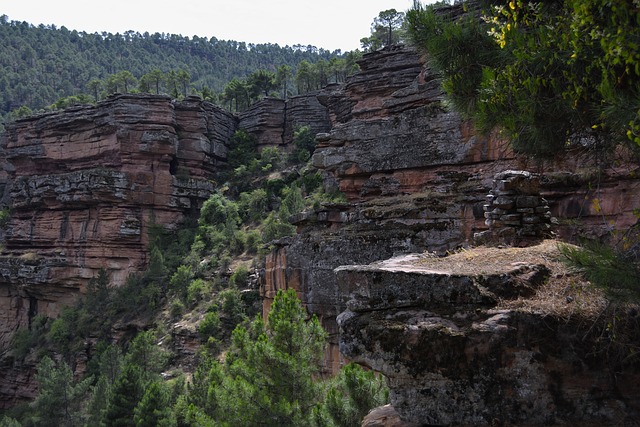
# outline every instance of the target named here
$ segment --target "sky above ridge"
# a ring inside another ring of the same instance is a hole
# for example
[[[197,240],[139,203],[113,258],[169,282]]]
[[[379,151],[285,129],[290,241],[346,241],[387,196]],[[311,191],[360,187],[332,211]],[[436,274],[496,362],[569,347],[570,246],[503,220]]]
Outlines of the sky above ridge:
[[[393,9],[404,12],[412,7],[413,0],[190,0],[171,1],[156,0],[0,0],[0,15],[7,15],[10,21],[25,21],[36,26],[43,24],[91,33],[98,32],[122,33],[126,31],[179,34],[185,36],[215,37],[222,40],[233,40],[251,43],[276,43],[282,46],[300,44],[305,46],[312,45],[332,51],[336,49],[347,51],[360,48],[359,40],[370,34],[370,25],[381,10]]]

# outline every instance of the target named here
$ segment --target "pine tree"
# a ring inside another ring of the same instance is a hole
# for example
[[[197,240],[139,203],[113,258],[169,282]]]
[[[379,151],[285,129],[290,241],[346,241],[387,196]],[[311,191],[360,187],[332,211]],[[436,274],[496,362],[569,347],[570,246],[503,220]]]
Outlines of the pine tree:
[[[232,346],[224,365],[215,363],[211,369],[208,406],[214,419],[232,425],[255,426],[259,425],[276,426],[292,426],[307,425],[313,408],[321,400],[320,385],[313,379],[319,372],[322,354],[326,341],[326,333],[315,316],[307,321],[307,313],[293,290],[279,291],[273,303],[266,324],[260,319],[255,319],[249,328],[238,327],[234,330]]]
[[[30,405],[32,410],[31,419],[34,425],[45,427],[55,427],[63,425],[72,427],[82,425],[84,420],[84,414],[80,411],[84,396],[89,389],[92,378],[90,377],[76,383],[73,379],[73,373],[68,365],[62,363],[58,368],[50,357],[46,356],[38,364],[36,377],[39,388],[38,396]]]

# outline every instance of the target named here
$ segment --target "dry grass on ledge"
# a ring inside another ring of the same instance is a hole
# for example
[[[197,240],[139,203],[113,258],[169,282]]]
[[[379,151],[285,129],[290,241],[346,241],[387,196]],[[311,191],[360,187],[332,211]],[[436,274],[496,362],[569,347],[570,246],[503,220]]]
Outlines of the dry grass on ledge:
[[[594,287],[579,274],[571,270],[563,260],[563,257],[558,248],[559,244],[565,244],[554,240],[545,240],[541,244],[528,247],[493,247],[483,246],[459,250],[445,257],[423,256],[418,261],[421,268],[463,275],[478,275],[507,273],[521,265],[534,264],[544,264],[551,272],[549,279],[539,287],[533,296],[501,301],[496,309],[514,309],[531,312],[538,312],[569,318],[575,316],[586,318],[596,318],[606,309],[608,302],[603,293]]]

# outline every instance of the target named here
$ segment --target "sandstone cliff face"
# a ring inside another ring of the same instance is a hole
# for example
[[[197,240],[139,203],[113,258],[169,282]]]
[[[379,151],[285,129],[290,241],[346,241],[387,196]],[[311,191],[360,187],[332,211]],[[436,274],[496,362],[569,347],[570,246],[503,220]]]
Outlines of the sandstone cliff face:
[[[515,164],[513,156],[501,149],[499,140],[477,137],[456,114],[445,110],[442,105],[442,94],[434,75],[415,52],[402,47],[394,47],[366,55],[360,64],[362,70],[341,86],[330,86],[317,97],[327,107],[333,126],[330,132],[317,135],[318,146],[313,156],[313,165],[334,178],[351,203],[344,206],[330,206],[296,219],[300,234],[289,242],[283,242],[267,259],[263,291],[266,309],[277,289],[292,287],[298,290],[310,311],[318,315],[330,333],[332,344],[327,361],[328,369],[335,371],[342,361],[337,348],[338,329],[334,318],[344,309],[348,294],[342,293],[332,269],[345,264],[368,263],[402,253],[428,249],[444,251],[456,247],[471,238],[475,230],[485,228],[482,204],[493,173]]]
[[[602,353],[602,338],[589,333],[589,328],[598,327],[591,321],[555,313],[550,306],[542,310],[506,309],[504,302],[520,297],[531,297],[553,272],[546,265],[527,262],[527,252],[512,254],[503,265],[495,265],[491,258],[503,258],[500,248],[475,256],[472,252],[457,254],[465,264],[452,269],[443,262],[435,264],[417,255],[399,257],[364,266],[344,266],[335,270],[342,289],[351,294],[346,310],[337,318],[341,329],[340,350],[349,358],[384,373],[391,389],[391,402],[404,421],[433,425],[563,425],[568,422],[592,425],[621,425],[638,415],[640,394],[638,366],[619,364]],[[556,242],[549,242],[542,251],[549,260],[557,257]],[[469,264],[478,264],[474,273]]]
[[[292,97],[285,100],[267,97],[257,102],[239,116],[239,126],[257,139],[259,149],[267,146],[285,148],[293,141],[295,130],[302,126],[309,126],[314,134],[328,131],[330,127],[329,117],[326,108],[318,101],[316,92]]]
[[[1,145],[4,153],[5,199],[11,212],[0,263],[0,347],[5,350],[12,335],[18,328],[28,326],[31,318],[37,314],[55,317],[63,306],[71,304],[87,283],[102,267],[108,272],[112,286],[122,285],[130,273],[144,271],[147,263],[148,229],[151,222],[170,228],[176,226],[187,212],[197,210],[214,189],[208,179],[226,159],[230,137],[236,129],[236,119],[219,108],[193,97],[177,103],[164,96],[121,95],[110,98],[94,107],[82,107],[23,120],[8,128]]]
[[[553,361],[530,368],[535,370],[556,369],[574,356],[545,351],[519,353],[516,344],[544,338],[537,331],[544,316],[492,313],[465,326],[471,331],[468,339],[458,341],[456,326],[447,320],[431,322],[430,317],[443,317],[430,303],[411,303],[413,296],[393,293],[411,279],[398,273],[385,279],[390,291],[383,299],[398,303],[386,318],[376,307],[364,308],[357,317],[343,316],[342,326],[346,333],[341,339],[342,354],[337,350],[340,331],[336,317],[349,308],[349,301],[358,300],[355,286],[333,270],[347,264],[365,265],[403,253],[430,251],[444,252],[453,248],[471,245],[474,233],[487,229],[483,209],[495,174],[508,169],[523,169],[541,173],[540,194],[547,200],[552,215],[560,219],[554,230],[563,238],[574,238],[580,235],[603,238],[613,230],[624,230],[637,221],[634,211],[640,204],[637,162],[625,162],[623,169],[601,168],[597,176],[592,172],[597,164],[588,159],[562,159],[539,163],[513,154],[499,138],[477,136],[470,125],[443,107],[441,90],[431,70],[415,52],[398,46],[365,55],[360,64],[362,70],[343,85],[331,85],[317,96],[327,108],[333,125],[330,132],[319,134],[312,163],[346,194],[349,204],[328,206],[294,217],[299,235],[279,242],[267,258],[262,287],[265,312],[278,289],[295,288],[310,312],[318,315],[330,334],[331,346],[326,358],[327,371],[335,371],[348,356],[390,375],[392,391],[400,413],[410,422],[439,424],[480,422],[482,407],[496,409],[497,402],[484,402],[476,408],[475,401],[457,408],[464,414],[457,418],[448,406],[453,402],[439,399],[443,415],[439,418],[425,412],[411,414],[410,407],[424,408],[430,392],[423,383],[428,380],[442,388],[442,394],[464,397],[469,390],[460,385],[477,373],[482,376],[496,368],[504,380],[513,373],[504,366],[515,364],[526,370],[527,363],[541,354]],[[432,358],[449,360],[433,369],[456,371],[466,356],[472,363],[453,380],[422,367]],[[595,401],[587,399],[581,408],[574,411],[578,420],[613,410],[618,401],[606,402],[594,409],[585,408]],[[504,387],[502,393],[537,393],[546,387],[555,387],[551,378],[542,376],[533,388]],[[544,336],[548,344],[558,340],[568,345],[561,319],[553,319],[555,331]],[[583,371],[598,384],[605,384],[596,362],[579,359],[587,366]],[[525,403],[515,397],[497,418],[520,423],[523,419],[507,418],[507,411],[519,412]],[[428,345],[439,329],[451,326],[453,332],[437,345]],[[579,373],[565,378],[574,383],[562,393],[590,393],[579,387]],[[531,415],[534,424],[549,421],[533,406],[521,413]],[[565,409],[545,391],[543,395],[549,405]],[[490,311],[492,303],[479,297],[475,303]],[[477,359],[467,355],[482,346]],[[472,298],[463,290],[458,291],[460,299]],[[375,354],[382,347],[386,356],[376,359]],[[452,301],[439,301],[437,307],[445,306]],[[504,355],[498,352],[501,346],[506,348]],[[521,328],[526,336],[516,335]],[[502,358],[495,364],[492,357]],[[447,311],[455,310],[455,303]]]

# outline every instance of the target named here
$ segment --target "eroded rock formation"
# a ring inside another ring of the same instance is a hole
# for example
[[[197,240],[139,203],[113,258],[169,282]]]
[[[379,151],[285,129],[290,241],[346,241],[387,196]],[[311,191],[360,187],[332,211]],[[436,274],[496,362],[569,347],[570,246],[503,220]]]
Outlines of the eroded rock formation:
[[[620,365],[600,351],[603,344],[600,337],[589,334],[589,328],[598,326],[578,315],[570,316],[557,314],[549,303],[537,310],[510,309],[505,307],[504,301],[532,297],[553,272],[544,264],[527,262],[532,253],[524,249],[494,249],[476,254],[473,250],[456,254],[450,262],[417,255],[399,257],[365,266],[345,266],[335,269],[340,287],[351,294],[347,309],[337,318],[341,329],[340,348],[344,355],[383,373],[388,378],[391,391],[391,402],[404,421],[432,425],[562,425],[568,422],[596,425],[618,425],[635,418],[640,410],[640,371],[636,365]],[[558,256],[555,242],[547,242],[544,249],[533,248],[549,260]]]
[[[277,147],[288,150],[289,145],[293,140],[295,131],[302,126],[309,126],[314,134],[329,131],[330,123],[327,110],[318,100],[316,92],[305,94],[288,98],[286,101],[281,99],[267,97],[255,103],[247,110],[239,115],[239,128],[243,129],[256,138],[259,148],[268,147]]]
[[[351,203],[344,205],[331,205],[309,214],[296,217],[300,235],[280,245],[267,258],[263,291],[266,309],[276,290],[289,287],[297,289],[310,311],[320,316],[331,335],[332,346],[327,362],[329,370],[335,371],[342,362],[337,347],[338,329],[334,318],[344,309],[348,294],[341,293],[332,269],[345,264],[367,263],[388,258],[396,254],[430,249],[444,251],[458,246],[472,237],[474,232],[485,227],[482,206],[493,174],[515,164],[513,156],[502,148],[499,140],[475,136],[468,124],[442,106],[442,93],[435,77],[418,54],[403,47],[394,47],[366,55],[360,64],[362,70],[341,86],[331,86],[319,95],[320,102],[327,106],[333,125],[331,132],[317,135],[318,146],[313,156],[313,164],[335,180]]]
[[[72,304],[79,293],[102,267],[107,271],[112,286],[122,285],[130,273],[142,272],[147,266],[149,225],[153,223],[169,228],[176,227],[188,212],[197,211],[213,190],[209,177],[225,162],[231,135],[236,129],[236,118],[211,104],[192,97],[178,103],[165,96],[119,95],[93,106],[85,106],[23,120],[8,128],[2,139],[5,199],[11,213],[0,263],[0,349],[6,349],[10,339],[18,328],[27,326],[36,313],[55,318],[62,306]],[[0,378],[0,401],[6,401],[1,395],[15,396],[16,391],[9,377],[2,374]]]
[[[436,251],[441,254],[453,248],[470,246],[474,233],[487,230],[483,207],[496,173],[511,169],[529,170],[540,174],[540,194],[559,223],[554,225],[558,236],[571,239],[581,235],[605,239],[614,229],[623,231],[638,220],[633,211],[640,205],[637,161],[621,158],[616,169],[576,155],[539,163],[512,153],[505,142],[493,136],[483,137],[474,133],[471,125],[443,107],[443,96],[434,74],[417,53],[402,47],[391,47],[366,55],[360,63],[361,71],[342,85],[329,86],[318,97],[327,108],[333,125],[330,132],[317,135],[318,146],[313,156],[313,164],[348,197],[349,204],[327,205],[316,211],[298,215],[293,219],[298,228],[298,236],[279,242],[267,259],[262,289],[266,311],[277,289],[295,288],[310,312],[318,315],[330,334],[332,346],[327,356],[327,370],[335,371],[348,356],[391,375],[391,387],[406,421],[437,424],[486,422],[483,414],[497,409],[497,418],[521,423],[525,418],[510,418],[491,402],[480,402],[486,410],[477,408],[473,402],[457,407],[461,415],[452,414],[446,396],[465,399],[464,393],[481,393],[460,386],[477,372],[481,376],[495,367],[504,380],[511,374],[506,365],[536,363],[538,356],[552,361],[535,366],[534,370],[557,369],[581,351],[574,354],[546,353],[547,348],[517,354],[517,345],[543,338],[569,345],[562,318],[552,318],[554,333],[535,335],[545,315],[490,313],[496,298],[521,279],[504,286],[486,301],[483,289],[452,288],[449,297],[433,302],[430,295],[402,292],[405,286],[423,287],[412,280],[413,275],[385,272],[387,293],[370,300],[390,303],[396,311],[385,318],[378,308],[363,308],[358,317],[343,316],[343,326],[349,330],[341,339],[344,355],[337,350],[340,331],[336,319],[370,282],[358,287],[333,270],[345,264],[365,265],[410,252]],[[542,375],[531,389],[504,385],[503,393],[542,393],[542,400],[534,405],[551,404],[553,414],[547,418],[539,413],[541,406],[524,410],[534,424],[548,421],[566,409],[542,388],[554,387],[553,378]],[[432,321],[431,317],[453,316],[461,302],[485,311],[485,316],[465,323],[471,335],[458,341],[455,320]],[[598,398],[585,398],[587,403],[574,402],[577,407],[568,419],[598,418],[620,403],[616,399],[588,409]],[[443,410],[410,414],[409,407],[425,408],[429,392],[422,382],[433,380],[444,392],[434,395]],[[604,380],[595,361],[580,359],[583,373],[610,392],[613,386]],[[428,370],[431,358],[442,360],[436,369],[456,371],[464,358],[474,362],[453,380]],[[565,390],[571,401],[573,392],[590,394],[587,387],[578,391],[579,374],[567,374],[566,379],[575,383]],[[427,343],[442,329],[451,328],[450,340],[431,346]],[[506,404],[516,415],[525,402],[516,396]],[[384,358],[375,359],[374,353],[384,347]],[[475,359],[467,354],[477,350],[481,352]],[[500,345],[506,348],[504,355],[498,356]],[[531,335],[518,336],[519,328]],[[417,341],[425,344],[424,348],[415,347]],[[361,298],[369,305],[368,295]],[[445,283],[442,277],[433,283]],[[491,357],[501,357],[497,363]]]

